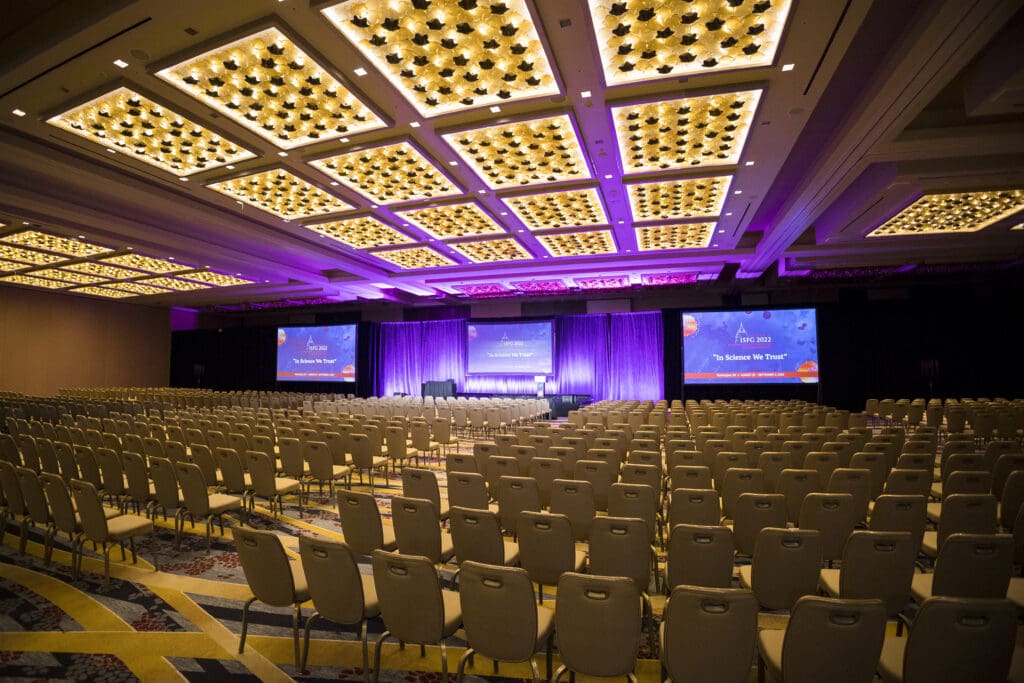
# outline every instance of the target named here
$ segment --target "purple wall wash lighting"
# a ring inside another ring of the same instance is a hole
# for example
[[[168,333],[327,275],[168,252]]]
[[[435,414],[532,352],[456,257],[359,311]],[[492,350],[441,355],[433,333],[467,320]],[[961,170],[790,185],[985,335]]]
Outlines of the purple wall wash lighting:
[[[642,284],[646,286],[660,286],[686,284],[691,284],[697,281],[698,277],[698,273],[671,273],[657,274],[643,274],[641,277]]]
[[[536,280],[512,282],[510,284],[521,292],[528,294],[554,294],[566,292],[568,288],[562,279],[551,279],[549,280]]]
[[[451,285],[451,288],[466,296],[478,298],[490,298],[512,296],[517,295],[517,291],[508,289],[501,284],[493,283],[484,283],[482,284],[465,284]]]
[[[555,373],[545,384],[545,394],[578,394],[591,396],[594,400],[611,399],[658,399],[663,397],[663,332],[661,311],[640,313],[602,314],[557,317],[555,321]],[[378,395],[390,395],[397,392],[419,395],[423,381],[453,378],[460,393],[535,394],[536,386],[532,378],[518,375],[466,375],[466,319],[420,322],[382,323],[381,330],[376,391]]]
[[[629,276],[610,276],[608,277],[574,278],[574,281],[578,288],[585,290],[599,290],[628,288],[630,284]]]

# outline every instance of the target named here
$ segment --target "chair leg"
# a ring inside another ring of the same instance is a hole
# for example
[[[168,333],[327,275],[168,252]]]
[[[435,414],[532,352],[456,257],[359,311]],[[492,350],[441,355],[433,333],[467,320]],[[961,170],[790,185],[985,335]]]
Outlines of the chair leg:
[[[299,626],[301,619],[301,603],[296,603],[293,607],[293,633],[294,661],[297,672],[302,671],[299,669],[300,663],[299,636]]]
[[[553,683],[558,683],[564,673],[569,670],[567,668],[563,663],[556,672],[553,679],[551,679]]]
[[[373,682],[377,683],[379,677],[381,653],[381,647],[386,638],[391,634],[386,630],[377,638],[375,645],[374,661],[373,670]]]
[[[474,651],[472,648],[467,648],[463,655],[460,659],[457,668],[456,683],[462,683],[464,676],[464,669],[467,662],[472,658]]]
[[[362,622],[361,632],[362,652],[362,660],[364,677],[365,683],[370,683],[370,671],[368,661],[368,645],[367,641],[368,631],[368,620],[364,618]]]
[[[247,632],[248,622],[248,611],[250,606],[256,599],[255,595],[245,603],[243,607],[242,618],[242,622],[238,654],[243,653],[244,649]]]
[[[531,656],[530,663],[532,674],[532,683],[539,683],[539,673],[535,662]]]
[[[442,676],[442,683],[447,683],[448,681],[447,654],[446,650],[446,646],[443,640],[440,643],[440,649]]]
[[[302,651],[300,663],[297,672],[298,675],[305,674],[309,648],[310,632],[312,622],[318,617],[319,613],[320,612],[314,611],[307,619],[305,624],[304,631]]]

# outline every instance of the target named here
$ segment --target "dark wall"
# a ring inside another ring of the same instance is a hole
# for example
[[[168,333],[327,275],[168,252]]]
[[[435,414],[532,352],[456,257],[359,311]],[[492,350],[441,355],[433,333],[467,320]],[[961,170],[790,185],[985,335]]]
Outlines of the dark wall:
[[[665,397],[670,398],[800,399],[860,411],[867,397],[1021,397],[1024,384],[1024,369],[1014,328],[1022,310],[1022,285],[990,288],[924,288],[873,292],[869,289],[842,290],[833,302],[787,302],[786,307],[813,306],[818,309],[820,385],[785,385],[682,387],[679,318],[680,308],[663,308],[665,336]],[[364,397],[373,393],[380,325],[370,322],[359,323],[358,383],[277,383],[275,379],[276,327],[264,326],[176,332],[172,336],[171,385],[187,387],[199,386],[216,389],[255,389],[355,393]],[[317,314],[316,325],[358,321],[358,313]]]

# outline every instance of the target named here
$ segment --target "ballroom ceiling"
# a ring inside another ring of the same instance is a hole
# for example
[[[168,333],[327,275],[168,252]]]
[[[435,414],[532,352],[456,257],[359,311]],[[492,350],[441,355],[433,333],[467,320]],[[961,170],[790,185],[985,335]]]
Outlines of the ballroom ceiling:
[[[388,300],[411,304],[501,296],[553,296],[764,279],[799,287],[809,279],[1019,268],[1024,254],[1024,65],[1019,49],[1024,30],[1023,2],[855,0],[247,0],[243,2],[38,0],[6,6],[0,45],[0,284],[160,305],[191,307]]]

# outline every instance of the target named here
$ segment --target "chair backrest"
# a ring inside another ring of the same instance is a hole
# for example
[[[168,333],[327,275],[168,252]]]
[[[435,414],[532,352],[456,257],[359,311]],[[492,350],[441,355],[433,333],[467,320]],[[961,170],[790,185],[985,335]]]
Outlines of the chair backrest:
[[[75,458],[72,446],[68,443],[57,440],[54,444],[54,452],[59,464],[61,477],[68,483],[73,479],[80,478],[77,461]]]
[[[442,563],[442,544],[439,513],[432,501],[425,499],[394,496],[391,503],[392,519],[398,550],[404,555],[426,556],[435,564]]]
[[[758,456],[758,460],[757,464],[764,474],[764,492],[769,493],[775,493],[777,490],[777,485],[779,477],[782,471],[793,467],[791,455],[787,452],[783,451],[774,451],[764,450]]]
[[[382,520],[376,500],[370,492],[342,490],[337,493],[337,504],[339,517],[345,541],[355,553],[368,556],[376,549],[383,547],[384,541]]]
[[[839,576],[839,597],[849,599],[881,599],[885,605],[886,614],[891,617],[897,616],[906,606],[911,594],[911,583],[914,575],[916,554],[912,534],[908,532],[888,532],[857,530],[850,535],[843,553],[843,561]]]
[[[456,558],[461,567],[466,561],[473,561],[491,565],[505,565],[505,550],[498,515],[489,510],[451,507],[449,517],[453,544]]]
[[[600,460],[576,460],[573,479],[590,482],[593,489],[596,510],[603,511],[607,510],[608,493],[612,482],[616,480],[618,475],[618,465],[613,466],[610,461]]]
[[[884,606],[880,600],[855,600],[828,598],[811,595],[799,598],[793,606],[784,637],[782,653],[782,676],[787,683],[815,683],[819,681],[870,681],[874,677],[885,637],[886,617]]]
[[[1008,534],[996,534],[956,533],[949,536],[940,549],[936,560],[932,586],[932,594],[971,598],[1000,598],[1006,596],[1013,568],[1014,544],[1013,537]]]
[[[570,522],[573,536],[577,541],[584,541],[589,538],[591,526],[597,510],[593,486],[589,481],[560,479],[555,479],[552,483],[552,489],[550,511],[554,514],[564,514]]]
[[[463,623],[468,643],[480,655],[502,661],[520,662],[531,658],[536,646],[538,613],[533,601],[533,587],[527,570],[516,567],[504,567],[470,560],[461,563],[459,589]]]
[[[256,598],[267,605],[276,606],[288,606],[296,601],[296,588],[289,559],[280,538],[269,530],[259,530],[239,525],[232,530],[234,542],[248,586]]]
[[[518,532],[518,541],[520,552],[520,565],[527,570],[533,582],[549,585],[555,585],[562,573],[574,571],[575,565],[575,540],[569,519],[565,514],[533,512],[522,512]]]
[[[83,531],[90,540],[97,543],[106,543],[109,535],[107,521],[97,488],[90,482],[76,479],[71,481],[70,485],[76,509],[79,515]]]
[[[449,471],[447,479],[449,505],[453,507],[457,506],[465,508],[478,509],[488,509],[489,504],[485,478],[481,474],[473,472]]]
[[[741,494],[748,493],[764,493],[764,474],[760,469],[743,467],[734,467],[726,470],[724,474],[724,480],[721,487],[722,497],[722,513],[725,518],[732,519],[735,513],[736,502]],[[720,452],[719,457],[725,454]]]
[[[404,467],[401,474],[402,478],[402,495],[411,498],[420,498],[430,500],[433,504],[436,510],[440,511],[441,507],[440,492],[436,474],[432,470],[421,468]]]
[[[16,471],[17,482],[21,490],[26,511],[35,524],[45,525],[49,522],[51,515],[42,485],[37,472],[27,467],[17,466]]]
[[[888,473],[883,489],[883,494],[910,495],[918,495],[929,496],[933,477],[931,470],[900,468],[894,468]]]
[[[531,460],[527,475],[536,481],[539,494],[541,507],[546,508],[550,506],[551,494],[554,480],[562,476],[561,462],[557,458],[545,457],[536,457]]]
[[[759,532],[755,548],[751,573],[751,586],[761,607],[772,610],[791,610],[798,599],[803,596],[816,594],[822,560],[820,532],[811,530],[766,527]]]
[[[442,639],[444,632],[445,615],[440,586],[434,565],[428,557],[393,553],[378,549],[372,552],[373,575],[382,619],[390,634],[401,641],[417,644],[436,643]]]
[[[938,681],[954,683],[972,683],[976,681],[1004,681],[1008,678],[1013,657],[1017,623],[1016,611],[1012,603],[1005,599],[986,599],[937,596],[925,600],[915,617],[913,626],[908,636],[903,659],[902,680],[911,683]]]
[[[672,589],[663,613],[663,643],[661,659],[668,675],[675,681],[715,681],[719,683],[746,683],[750,678],[750,666],[756,641],[758,604],[751,592],[743,589],[699,587],[692,585],[677,585]]]
[[[669,589],[680,585],[699,586],[717,588],[729,588],[732,584],[734,564],[734,543],[732,530],[725,526],[709,526],[682,524],[673,525],[670,533],[667,563],[667,577]]]
[[[588,569],[591,574],[609,576],[624,576],[634,580],[642,592],[647,592],[651,571],[651,555],[652,551],[650,533],[644,520],[634,517],[597,516],[593,521],[589,542],[589,552]]]
[[[992,494],[951,494],[943,498],[941,515],[937,527],[937,546],[940,552],[945,541],[952,533],[993,534],[997,531],[997,500]]]
[[[654,541],[657,527],[658,507],[659,503],[656,489],[652,485],[617,482],[610,487],[608,505],[608,515],[612,517],[633,517],[642,519],[648,531],[650,543]]]
[[[558,580],[558,607],[555,617],[560,655],[565,666],[570,670],[587,675],[607,677],[624,676],[632,673],[637,657],[641,636],[642,613],[640,593],[634,581],[620,577],[606,577],[567,572]]]
[[[156,502],[167,509],[175,509],[179,504],[180,498],[177,480],[171,461],[165,458],[149,457],[150,475],[155,491]]]
[[[298,437],[283,437],[278,440],[279,444],[279,455],[281,464],[281,468],[285,475],[291,478],[301,479],[306,472],[302,449],[302,444]],[[254,477],[254,485],[259,488],[255,481],[255,474]],[[271,467],[273,472],[273,463],[271,460]]]
[[[1024,470],[1024,453],[1018,452],[1013,453],[1004,453],[998,456],[992,470],[992,493],[1002,501],[1003,491],[1007,481],[1013,472],[1020,470]]]
[[[245,483],[245,467],[243,463],[242,454],[237,453],[234,449],[226,447],[215,447],[214,452],[216,462],[222,477],[224,487],[229,492],[242,492],[251,487]]]
[[[300,558],[315,610],[322,616],[339,624],[354,624],[362,621],[365,610],[365,599],[362,577],[352,549],[344,542],[331,540],[302,533],[299,537]]]
[[[992,474],[987,471],[958,470],[950,472],[943,484],[942,492],[944,496],[960,493],[987,494],[992,492]]]
[[[869,525],[870,531],[906,531],[911,533],[915,557],[920,550],[926,526],[928,522],[927,513],[927,498],[922,495],[906,495],[884,494],[876,499]]]
[[[518,525],[520,516],[523,511],[537,511],[541,510],[540,492],[536,480],[531,477],[519,476],[502,476],[498,478],[497,497],[499,509],[499,517],[503,528],[515,534]]]
[[[1017,514],[1021,508],[1024,501],[1024,470],[1014,470],[1008,477],[1004,485],[1000,502],[1000,524],[1004,530],[1015,530]]]
[[[872,483],[870,470],[859,468],[837,468],[832,474],[826,488],[828,493],[849,493],[854,496],[855,504],[858,514],[858,522],[864,521],[867,516],[868,506],[871,499],[871,489]]]
[[[808,494],[822,491],[824,487],[820,479],[820,475],[817,470],[809,469],[786,469],[780,473],[776,490],[786,498],[787,520],[794,524],[798,522],[803,500]]]
[[[854,531],[857,519],[852,494],[832,494],[815,492],[807,495],[804,499],[799,517],[798,527],[802,529],[815,529],[821,533],[822,556],[825,561],[832,561],[841,559],[850,534]]]
[[[819,475],[819,480],[823,484],[828,482],[832,472],[840,466],[839,455],[838,453],[827,451],[810,451],[805,457],[803,469],[812,469],[818,471]]]
[[[62,478],[55,473],[43,472],[39,476],[54,525],[58,531],[63,531],[72,535],[77,533],[79,524],[76,515],[69,488]]]
[[[242,456],[244,465],[251,478],[252,488],[255,494],[259,496],[272,498],[277,495],[277,489],[275,469],[272,461],[265,453],[254,451],[246,451]]]
[[[205,477],[197,464],[186,462],[176,462],[173,466],[184,503],[185,507],[196,517],[209,515],[210,507],[209,496]]]
[[[519,467],[518,462],[514,456],[503,456],[493,455],[487,457],[484,473],[487,480],[488,488],[490,496],[496,500],[498,496],[499,481],[502,476],[519,476]]]
[[[676,465],[671,468],[670,475],[670,484],[672,489],[712,489],[712,481],[711,470],[705,466],[701,465]]]
[[[752,554],[755,548],[756,540],[761,529],[769,526],[778,527],[784,527],[789,517],[788,500],[781,492],[777,494],[742,494],[738,500],[734,528],[737,551],[744,554]]]

